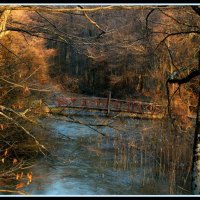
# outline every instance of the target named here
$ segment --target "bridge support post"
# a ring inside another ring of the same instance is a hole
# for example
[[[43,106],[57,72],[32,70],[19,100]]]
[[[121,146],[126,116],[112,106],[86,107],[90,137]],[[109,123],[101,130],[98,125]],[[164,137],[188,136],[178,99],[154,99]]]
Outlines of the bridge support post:
[[[86,102],[86,98],[83,98],[82,101],[82,106],[86,106],[84,107],[88,106],[86,105],[87,103]]]
[[[132,114],[134,111],[134,101],[132,101]]]
[[[98,99],[100,98],[96,99],[96,105],[98,109],[100,106],[100,99]]]
[[[73,108],[75,105],[76,98],[71,98]]]
[[[111,113],[110,112],[110,107],[111,95],[111,91],[109,91],[108,99],[107,104],[107,114]]]
[[[127,111],[130,112],[130,97],[127,102],[128,106],[127,104]]]

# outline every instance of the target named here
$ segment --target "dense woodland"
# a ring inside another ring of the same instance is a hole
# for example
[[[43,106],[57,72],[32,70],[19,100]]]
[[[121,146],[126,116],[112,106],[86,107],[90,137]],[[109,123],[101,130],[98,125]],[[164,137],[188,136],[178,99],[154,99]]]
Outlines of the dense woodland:
[[[107,97],[111,90],[112,98],[142,100],[148,102],[154,102],[166,106],[166,118],[169,118],[167,111],[175,118],[175,130],[182,134],[194,129],[190,118],[196,115],[199,82],[198,78],[191,79],[187,84],[166,84],[167,78],[177,71],[179,78],[183,78],[198,68],[198,60],[200,24],[200,8],[187,6],[85,6],[11,6],[0,6],[0,64],[1,68],[0,75],[0,153],[1,157],[0,176],[8,175],[13,176],[12,172],[29,165],[29,162],[39,156],[46,156],[52,153],[40,140],[35,132],[43,128],[37,123],[37,119],[41,113],[37,112],[42,106],[49,94],[53,94],[58,89],[64,92],[81,94],[91,96]]]

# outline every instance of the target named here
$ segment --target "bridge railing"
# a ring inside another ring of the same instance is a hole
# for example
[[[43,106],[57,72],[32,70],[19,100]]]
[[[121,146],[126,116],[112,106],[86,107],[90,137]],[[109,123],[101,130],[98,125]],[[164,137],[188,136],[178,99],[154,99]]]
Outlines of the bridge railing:
[[[105,110],[105,112],[108,108],[108,102],[110,111],[119,112],[142,113],[149,113],[147,114],[162,113],[163,111],[163,106],[158,104],[144,102],[140,101],[128,100],[110,99],[110,101],[109,102],[107,98],[97,97],[84,97],[70,98],[60,97],[62,98],[58,98],[56,102],[56,106],[75,108],[90,109]]]

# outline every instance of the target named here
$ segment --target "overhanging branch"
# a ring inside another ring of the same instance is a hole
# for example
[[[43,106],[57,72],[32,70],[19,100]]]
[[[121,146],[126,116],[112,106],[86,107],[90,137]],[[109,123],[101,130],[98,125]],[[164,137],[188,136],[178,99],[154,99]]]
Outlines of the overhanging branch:
[[[187,35],[192,33],[195,34],[200,34],[200,31],[199,30],[195,31],[197,30],[192,30],[190,31],[176,32],[167,34],[157,45],[154,50],[154,52],[158,49],[161,44],[166,41],[167,38],[180,35]]]
[[[86,19],[93,25],[98,29],[101,31],[101,35],[106,33],[106,31],[101,28],[94,20],[90,18],[86,12],[87,11],[83,11],[83,13]],[[83,10],[85,9],[81,6],[78,6]]]
[[[184,83],[187,83],[188,82],[193,78],[199,75],[200,75],[200,71],[197,69],[195,70],[193,70],[190,74],[183,78],[177,79],[179,78],[171,78],[171,77],[167,79],[167,83],[178,83],[180,85]]]

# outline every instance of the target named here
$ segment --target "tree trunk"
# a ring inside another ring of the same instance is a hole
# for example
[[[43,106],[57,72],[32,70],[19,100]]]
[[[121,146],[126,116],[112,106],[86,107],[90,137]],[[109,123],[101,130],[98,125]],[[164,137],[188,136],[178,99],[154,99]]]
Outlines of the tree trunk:
[[[192,178],[192,193],[195,194],[200,194],[200,92],[199,91],[197,112],[196,124],[194,136],[193,154]],[[198,68],[200,73],[200,49],[199,51],[199,56],[198,54],[199,62],[199,66]],[[199,89],[200,90],[200,81],[199,82]]]

